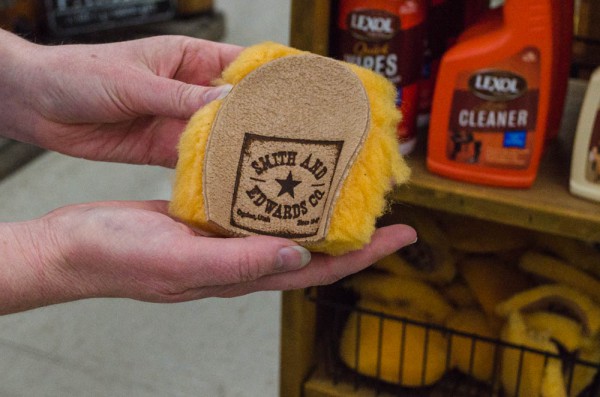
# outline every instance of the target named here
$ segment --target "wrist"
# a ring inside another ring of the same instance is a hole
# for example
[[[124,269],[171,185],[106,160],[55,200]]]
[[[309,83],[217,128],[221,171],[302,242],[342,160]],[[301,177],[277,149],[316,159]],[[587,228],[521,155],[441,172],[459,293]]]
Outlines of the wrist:
[[[35,144],[31,133],[34,129],[35,118],[31,108],[31,102],[34,97],[28,88],[35,82],[35,71],[34,54],[43,47],[30,42],[4,30],[0,29],[0,85],[2,89],[0,93],[0,135],[12,139]]]
[[[0,314],[14,313],[39,307],[84,298],[83,288],[77,288],[77,283],[70,283],[68,274],[65,270],[65,264],[58,245],[42,219],[32,221],[0,224]]]

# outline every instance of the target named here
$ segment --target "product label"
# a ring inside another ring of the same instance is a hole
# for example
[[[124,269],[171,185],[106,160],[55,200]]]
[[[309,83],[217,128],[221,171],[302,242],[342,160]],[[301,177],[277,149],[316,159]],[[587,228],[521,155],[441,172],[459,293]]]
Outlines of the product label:
[[[418,102],[418,94],[417,85],[421,75],[426,31],[425,27],[426,1],[402,0],[341,0],[335,35],[336,39],[332,49],[333,56],[344,61],[362,66],[386,77],[398,88],[397,104],[404,116],[398,131],[400,139],[409,139],[414,136]]]
[[[316,235],[319,229],[336,167],[344,141],[327,141],[305,140],[270,137],[246,133],[241,151],[234,191],[234,197],[231,212],[231,225],[252,232],[290,238],[310,237]]]
[[[464,72],[459,75],[452,101],[447,144],[447,155],[450,160],[489,167],[520,169],[527,168],[531,160],[533,144],[533,135],[537,125],[539,94],[540,55],[538,49],[529,47],[514,56],[489,68]]]
[[[384,10],[370,9],[356,9],[347,14],[345,25],[346,29],[342,30],[340,37],[339,50],[342,60],[364,67],[382,75],[398,86],[413,84],[420,76],[419,64],[415,62],[408,62],[401,59],[402,55],[411,53],[414,49],[415,42],[422,34],[423,24],[402,30],[400,17]]]
[[[593,129],[591,135],[589,144],[588,159],[588,165],[586,168],[586,179],[590,182],[600,184],[600,107],[597,111],[593,125]]]

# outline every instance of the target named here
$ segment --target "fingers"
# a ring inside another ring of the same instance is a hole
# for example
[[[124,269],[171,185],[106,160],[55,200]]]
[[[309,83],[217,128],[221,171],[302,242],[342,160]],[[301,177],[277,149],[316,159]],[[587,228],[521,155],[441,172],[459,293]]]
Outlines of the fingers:
[[[236,45],[222,43],[198,39],[187,39],[183,45],[181,53],[182,59],[175,75],[171,76],[178,80],[193,84],[204,85],[213,81],[221,76],[223,70],[232,62],[237,58],[244,48]]]
[[[220,60],[222,69],[223,69],[237,58],[244,49],[245,48],[237,45],[217,43],[218,47],[219,55]]]

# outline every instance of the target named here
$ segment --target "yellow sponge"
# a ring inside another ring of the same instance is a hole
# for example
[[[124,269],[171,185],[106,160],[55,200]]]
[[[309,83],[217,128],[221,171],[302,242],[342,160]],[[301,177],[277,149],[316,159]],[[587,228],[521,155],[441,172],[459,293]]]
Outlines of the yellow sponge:
[[[553,390],[561,389],[555,386],[560,382],[564,383],[567,379],[569,384],[568,396],[579,396],[581,391],[587,387],[593,380],[597,372],[597,366],[600,361],[600,352],[597,338],[593,337],[589,338],[584,336],[582,329],[582,325],[571,319],[558,314],[547,312],[533,312],[535,313],[523,314],[522,316],[529,331],[535,333],[548,335],[551,341],[556,342],[574,356],[572,357],[590,364],[588,365],[581,363],[566,366],[565,379],[561,377],[546,375]],[[566,391],[566,385],[561,388]],[[545,370],[549,371],[548,366]]]
[[[410,312],[418,314],[420,318],[438,324],[442,324],[453,313],[453,308],[437,290],[428,284],[420,280],[399,277],[391,275],[381,274],[367,272],[363,272],[352,277],[345,281],[344,285],[351,288],[358,293],[362,299],[394,307],[401,307]]]
[[[542,352],[530,352],[511,347],[504,347],[502,357],[502,382],[507,395],[535,396],[539,395],[543,397],[566,396],[577,397],[592,382],[597,372],[597,366],[600,359],[600,352],[597,338],[588,338],[583,335],[581,326],[574,321],[556,314],[547,312],[536,312],[529,314],[523,314],[517,311],[513,311],[508,315],[508,319],[502,331],[503,340],[518,345],[535,349]],[[560,359],[547,357],[543,352],[558,354],[557,343],[575,356],[564,362]],[[573,364],[572,359],[582,360]],[[519,388],[517,393],[517,384]]]
[[[560,308],[561,312],[567,313],[573,318],[577,319],[582,326],[582,329],[585,335],[590,336],[596,335],[600,330],[600,309],[592,299],[587,295],[579,291],[567,286],[556,284],[550,285],[543,285],[518,293],[497,305],[496,312],[501,316],[506,317],[516,311],[526,312],[547,311],[551,308]]]
[[[483,311],[489,318],[491,326],[495,329],[500,327],[502,322],[496,315],[496,306],[500,303],[529,287],[528,281],[523,273],[519,271],[515,266],[510,266],[500,261],[496,258],[492,256],[475,256],[464,259],[459,265],[459,271],[483,310]]]
[[[340,339],[340,357],[345,364],[356,372],[388,382],[410,387],[419,387],[433,384],[441,379],[449,365],[446,361],[447,343],[447,337],[443,332],[414,324],[404,323],[400,320],[385,318],[373,314],[352,312],[349,317]],[[359,302],[360,307],[377,313],[420,321],[426,320],[422,317],[401,307],[384,305],[364,299]]]
[[[529,313],[523,313],[522,316],[528,329],[541,333],[547,333],[569,352],[573,352],[584,347],[585,347],[582,325],[572,319],[559,314],[544,311]]]
[[[484,313],[478,309],[468,309],[457,310],[447,321],[446,326],[450,329],[474,335],[469,337],[457,334],[451,337],[451,360],[453,367],[458,368],[462,372],[470,375],[481,381],[489,381],[493,378],[495,370],[494,365],[497,346],[494,342],[479,339],[474,336],[479,336],[494,339],[498,338],[497,332],[491,328],[488,319]]]
[[[502,354],[502,363],[501,378],[504,390],[507,396],[538,396],[542,390],[546,393],[542,396],[552,396],[564,394],[564,390],[560,390],[564,383],[554,378],[548,378],[548,375],[561,375],[560,371],[551,370],[548,374],[546,369],[550,364],[556,368],[561,368],[561,363],[558,359],[545,357],[543,353],[526,351],[513,347],[504,347]],[[558,354],[558,350],[547,334],[534,332],[528,329],[520,313],[514,311],[508,316],[508,320],[501,333],[501,338],[505,341],[515,345],[528,347],[543,352],[548,352],[552,354]],[[554,388],[559,387],[558,391]]]
[[[472,291],[462,280],[458,280],[441,288],[440,291],[447,301],[456,307],[461,309],[468,308],[475,308],[478,304],[477,300]]]
[[[599,303],[600,301],[600,282],[596,278],[584,271],[566,262],[549,255],[540,252],[532,251],[528,251],[519,259],[519,266],[526,272],[539,276],[552,282],[565,284],[587,294]]]
[[[600,268],[597,263],[600,263],[600,251],[590,243],[576,239],[570,238],[544,233],[538,233],[534,235],[535,237],[535,242],[542,250],[547,251],[555,255],[571,265],[597,277],[600,277]]]
[[[364,68],[339,62],[353,72],[363,85],[369,107],[369,127],[361,147],[342,181],[332,206],[325,234],[321,239],[309,241],[281,235],[295,240],[311,250],[336,255],[361,248],[369,242],[375,230],[375,220],[387,210],[386,194],[397,184],[405,182],[408,178],[410,171],[398,152],[396,128],[401,116],[395,105],[396,92],[394,86],[384,78]],[[213,224],[208,217],[203,185],[206,175],[204,167],[207,147],[213,129],[213,125],[228,98],[214,101],[198,111],[190,120],[180,139],[179,146],[179,157],[171,202],[169,210],[172,215],[193,226],[219,235],[276,234],[251,231],[245,233],[233,232]],[[233,94],[239,84],[270,62],[288,57],[301,56],[307,53],[275,43],[263,43],[246,49],[224,70],[220,83],[233,84]],[[274,108],[271,116],[275,119],[280,116]],[[340,120],[330,120],[333,125]],[[281,131],[283,139],[287,132]],[[259,103],[261,98],[255,98]]]

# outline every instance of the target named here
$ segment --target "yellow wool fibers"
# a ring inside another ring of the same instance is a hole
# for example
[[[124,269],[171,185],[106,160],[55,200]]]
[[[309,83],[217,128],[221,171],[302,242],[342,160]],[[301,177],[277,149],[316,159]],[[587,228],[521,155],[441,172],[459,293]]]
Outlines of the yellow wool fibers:
[[[409,178],[410,170],[399,154],[396,128],[401,116],[395,105],[396,92],[394,86],[383,77],[356,65],[346,64],[357,76],[364,86],[370,105],[370,129],[364,143],[341,188],[333,210],[328,232],[324,240],[314,243],[302,243],[311,250],[336,255],[359,249],[369,242],[375,230],[375,222],[387,209],[386,194],[396,185],[404,182]],[[181,220],[201,229],[216,232],[207,220],[202,192],[202,176],[205,151],[210,131],[222,101],[216,100],[199,110],[190,120],[180,139],[179,146],[179,158],[170,209],[170,213]],[[236,84],[251,72],[265,63],[282,57],[301,54],[305,52],[275,43],[268,42],[245,49],[223,72],[219,83]]]
[[[202,190],[204,155],[212,125],[221,104],[223,100],[215,100],[195,113],[190,120],[179,141],[179,156],[176,171],[175,183],[169,208],[170,213],[193,226],[207,231],[216,232],[206,220],[205,207]]]

